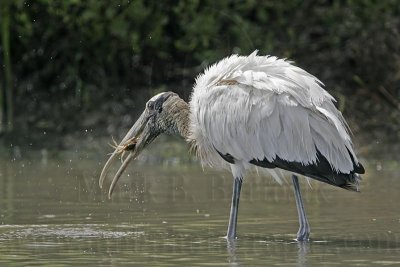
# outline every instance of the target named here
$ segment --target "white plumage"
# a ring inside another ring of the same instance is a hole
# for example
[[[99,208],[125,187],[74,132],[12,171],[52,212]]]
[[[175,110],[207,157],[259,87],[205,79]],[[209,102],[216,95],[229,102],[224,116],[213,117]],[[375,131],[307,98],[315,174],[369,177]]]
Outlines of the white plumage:
[[[194,141],[197,152],[203,163],[213,166],[226,166],[227,162],[223,160],[216,150],[223,154],[230,154],[235,160],[236,168],[241,167],[242,176],[245,170],[251,166],[250,161],[254,159],[273,161],[278,157],[289,162],[298,162],[306,166],[317,162],[317,149],[329,162],[333,170],[345,174],[355,170],[349,152],[357,165],[358,161],[353,149],[348,128],[341,114],[333,104],[334,98],[322,88],[323,84],[315,77],[302,69],[295,66],[288,61],[270,56],[258,56],[256,51],[247,57],[233,55],[222,60],[210,67],[197,77],[190,103],[190,139]]]

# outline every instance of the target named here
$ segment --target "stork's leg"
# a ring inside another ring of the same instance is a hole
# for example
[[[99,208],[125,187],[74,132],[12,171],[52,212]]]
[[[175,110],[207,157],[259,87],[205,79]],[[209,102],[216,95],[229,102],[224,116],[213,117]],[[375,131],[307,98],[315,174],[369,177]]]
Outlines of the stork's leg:
[[[292,179],[294,187],[296,203],[298,214],[300,227],[297,233],[297,241],[305,241],[309,240],[310,228],[306,215],[302,198],[300,190],[300,186],[299,183],[298,178],[295,174],[294,176],[293,174]]]
[[[233,188],[232,198],[229,222],[226,239],[235,239],[236,237],[236,231],[237,219],[239,202],[242,183],[242,178],[236,178],[234,179]]]

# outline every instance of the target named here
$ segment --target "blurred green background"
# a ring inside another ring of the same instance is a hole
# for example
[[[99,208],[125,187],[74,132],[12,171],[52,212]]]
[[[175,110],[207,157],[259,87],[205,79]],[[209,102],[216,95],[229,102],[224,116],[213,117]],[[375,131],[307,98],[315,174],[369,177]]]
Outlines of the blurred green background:
[[[336,97],[338,106],[349,122],[353,132],[375,137],[380,136],[397,139],[400,135],[400,5],[398,0],[330,1],[326,0],[312,1],[293,0],[289,1],[232,1],[224,0],[166,1],[126,0],[122,1],[74,0],[1,0],[0,91],[0,132],[3,139],[46,137],[50,135],[62,136],[88,130],[95,135],[109,136],[132,124],[148,98],[156,92],[168,90],[177,92],[185,99],[189,98],[194,78],[207,66],[233,53],[246,55],[257,49],[262,53],[293,59],[296,64],[320,78],[325,84],[328,91]]]

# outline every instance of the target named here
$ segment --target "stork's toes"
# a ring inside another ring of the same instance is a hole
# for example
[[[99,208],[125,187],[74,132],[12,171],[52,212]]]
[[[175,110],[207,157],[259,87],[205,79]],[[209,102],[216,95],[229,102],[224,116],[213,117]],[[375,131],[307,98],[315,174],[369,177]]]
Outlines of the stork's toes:
[[[301,242],[304,241],[309,241],[310,230],[309,227],[301,227],[297,233],[297,237],[296,240]]]

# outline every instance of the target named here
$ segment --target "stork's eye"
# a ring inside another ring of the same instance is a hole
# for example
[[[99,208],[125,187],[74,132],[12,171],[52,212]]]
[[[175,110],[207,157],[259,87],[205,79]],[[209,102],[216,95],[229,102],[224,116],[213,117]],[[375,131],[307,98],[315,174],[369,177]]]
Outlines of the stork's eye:
[[[147,107],[149,110],[153,110],[154,108],[154,101],[151,101],[147,103]]]

